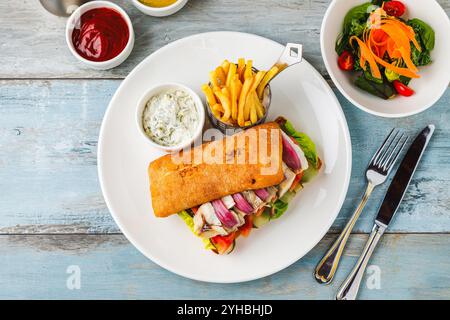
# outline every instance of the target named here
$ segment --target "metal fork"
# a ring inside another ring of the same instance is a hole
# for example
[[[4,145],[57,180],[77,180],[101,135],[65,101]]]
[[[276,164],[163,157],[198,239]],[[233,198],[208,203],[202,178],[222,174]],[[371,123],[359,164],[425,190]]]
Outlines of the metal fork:
[[[374,155],[371,160],[366,171],[366,177],[368,181],[367,188],[359,205],[353,214],[350,220],[347,224],[338,238],[315,268],[314,276],[319,283],[330,283],[334,276],[338,266],[342,254],[349,236],[355,224],[366,204],[368,199],[375,187],[385,182],[408,139],[407,135],[394,127],[381,146]]]

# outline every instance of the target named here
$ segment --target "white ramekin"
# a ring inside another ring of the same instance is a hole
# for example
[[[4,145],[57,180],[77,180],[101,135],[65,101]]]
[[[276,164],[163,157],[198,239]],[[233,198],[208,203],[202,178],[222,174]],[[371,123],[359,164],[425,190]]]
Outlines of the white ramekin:
[[[188,0],[179,0],[177,1],[173,4],[169,6],[159,8],[157,7],[151,7],[142,3],[137,0],[132,0],[132,2],[136,8],[142,12],[143,13],[151,16],[160,17],[168,16],[173,14],[177,12],[184,7]]]
[[[184,149],[201,138],[205,121],[205,113],[204,106],[200,97],[191,89],[184,85],[177,83],[165,83],[153,87],[146,91],[139,101],[136,110],[135,119],[136,125],[141,135],[149,145],[163,151],[171,153]],[[193,98],[199,117],[198,127],[195,132],[192,138],[178,145],[172,146],[163,146],[153,141],[146,133],[144,129],[142,120],[145,107],[150,98],[158,94],[165,92],[171,90],[181,90],[189,94]]]
[[[94,69],[105,70],[113,68],[119,65],[127,59],[133,49],[135,38],[133,26],[131,21],[127,13],[122,8],[115,4],[108,1],[91,1],[81,6],[76,10],[73,13],[69,18],[66,25],[66,41],[70,51],[77,59]],[[126,46],[117,56],[109,60],[100,62],[88,60],[77,53],[72,41],[72,34],[76,24],[84,13],[90,10],[98,8],[106,8],[104,7],[113,9],[120,13],[125,20],[129,29],[129,38]]]

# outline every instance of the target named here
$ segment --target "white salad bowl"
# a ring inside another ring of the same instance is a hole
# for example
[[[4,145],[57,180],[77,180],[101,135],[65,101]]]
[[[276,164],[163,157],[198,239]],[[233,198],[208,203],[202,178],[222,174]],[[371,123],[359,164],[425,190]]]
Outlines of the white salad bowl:
[[[93,1],[86,3],[76,9],[68,19],[66,26],[66,41],[70,51],[77,59],[92,68],[99,70],[107,70],[116,67],[125,61],[133,50],[135,39],[133,26],[131,20],[128,15],[120,6],[108,1]],[[72,39],[73,30],[83,14],[88,11],[97,8],[108,8],[113,9],[119,13],[126,21],[129,31],[129,36],[128,41],[124,49],[114,58],[104,61],[91,61],[81,56],[75,49]]]
[[[333,0],[327,10],[322,23],[320,39],[322,56],[327,70],[339,91],[351,102],[360,109],[378,116],[395,118],[409,116],[423,111],[432,106],[444,93],[450,83],[450,61],[448,57],[450,50],[450,22],[446,13],[435,0],[401,0],[407,8],[405,16],[407,19],[418,18],[429,24],[435,30],[435,48],[431,53],[432,63],[427,66],[419,67],[420,78],[412,80],[409,86],[416,92],[411,97],[403,97],[398,95],[391,99],[385,100],[365,92],[354,85],[352,72],[346,72],[339,69],[337,62],[338,56],[335,50],[336,40],[342,30],[343,20],[347,12],[352,8],[369,1],[361,0]]]
[[[153,7],[146,5],[142,3],[138,0],[132,0],[132,2],[136,8],[142,12],[143,13],[152,16],[159,17],[163,17],[168,16],[174,14],[180,10],[185,6],[188,1],[189,0],[178,0],[174,3],[171,5],[164,7]]]
[[[157,85],[149,89],[140,99],[137,106],[135,117],[137,128],[141,136],[150,146],[169,153],[175,152],[183,149],[202,138],[201,137],[205,121],[205,113],[204,106],[200,97],[192,90],[186,86],[178,83],[165,83],[163,84]],[[170,146],[163,146],[152,140],[145,131],[143,125],[143,112],[149,100],[154,96],[171,90],[182,90],[191,96],[195,103],[199,118],[198,126],[195,131],[194,135],[189,139],[178,145]]]

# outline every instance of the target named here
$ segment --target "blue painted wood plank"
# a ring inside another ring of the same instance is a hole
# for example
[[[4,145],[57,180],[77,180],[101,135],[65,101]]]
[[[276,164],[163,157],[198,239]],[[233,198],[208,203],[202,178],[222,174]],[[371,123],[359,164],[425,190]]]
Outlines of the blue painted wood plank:
[[[412,139],[428,124],[436,124],[436,131],[419,165],[408,190],[396,216],[389,230],[393,232],[406,232],[410,231],[431,232],[441,232],[448,231],[448,226],[444,221],[450,218],[450,199],[448,189],[450,185],[450,113],[448,109],[450,105],[450,92],[448,88],[443,97],[431,108],[419,114],[405,118],[395,119],[389,119],[369,115],[355,107],[335,90],[344,110],[349,127],[352,141],[353,159],[353,168],[349,191],[342,210],[334,226],[343,226],[356,206],[365,188],[365,169],[369,160],[393,127],[403,128],[409,133]],[[356,230],[365,231],[371,226],[391,179],[376,189],[369,200],[365,210],[355,226]]]
[[[290,267],[274,275],[248,283],[227,285],[202,283],[183,278],[166,271],[145,258],[120,235],[51,235],[47,236],[28,235],[0,236],[0,255],[2,259],[0,266],[0,298],[63,299],[252,299],[333,299],[339,286],[355,262],[368,235],[352,235],[340,268],[333,283],[329,286],[317,284],[312,276],[313,268],[334,237],[327,236],[320,244],[301,260]],[[402,235],[385,235],[371,262],[371,274],[364,279],[360,299],[450,299],[450,276],[447,269],[450,264],[449,248],[450,244],[450,235],[406,234]],[[66,283],[70,275],[66,273],[70,265],[80,269],[80,289],[69,290]]]
[[[120,81],[98,82],[92,81],[70,82],[52,81],[26,82],[2,82],[0,90],[0,147],[2,151],[0,155],[0,189],[3,194],[0,200],[0,232],[6,233],[61,232],[65,233],[96,232],[114,232],[118,231],[104,203],[98,183],[96,163],[96,151],[98,135],[101,121],[108,102]]]
[[[2,193],[0,200],[0,233],[107,233],[119,231],[109,214],[102,197],[97,178],[96,157],[96,147],[101,120],[108,103],[120,82],[116,80],[95,81],[91,80],[58,80],[46,81],[0,81],[0,189]],[[349,192],[341,213],[332,228],[332,232],[341,229],[356,206],[365,184],[364,171],[369,159],[392,127],[403,127],[413,135],[430,122],[437,126],[436,132],[414,178],[396,219],[391,228],[390,232],[450,232],[450,204],[448,194],[450,187],[450,115],[448,108],[450,101],[449,89],[436,105],[424,113],[403,119],[385,119],[369,115],[354,107],[335,90],[348,120],[353,144],[353,169]],[[376,211],[388,184],[375,191],[356,227],[355,232],[366,232],[370,230]]]

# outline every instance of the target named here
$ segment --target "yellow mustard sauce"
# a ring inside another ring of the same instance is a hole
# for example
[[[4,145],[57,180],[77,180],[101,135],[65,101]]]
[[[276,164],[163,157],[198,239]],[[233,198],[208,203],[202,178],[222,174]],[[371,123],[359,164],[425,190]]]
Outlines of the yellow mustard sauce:
[[[159,8],[169,6],[178,1],[176,0],[138,0],[143,4],[151,7],[155,7]]]

